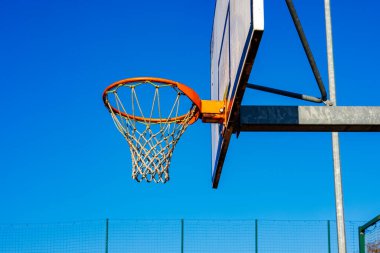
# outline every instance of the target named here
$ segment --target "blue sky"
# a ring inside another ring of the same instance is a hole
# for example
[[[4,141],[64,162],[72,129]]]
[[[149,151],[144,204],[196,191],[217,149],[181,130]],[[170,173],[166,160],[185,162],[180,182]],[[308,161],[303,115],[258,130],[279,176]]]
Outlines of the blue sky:
[[[49,222],[111,218],[116,219],[134,218],[165,219],[189,218],[288,219],[335,219],[334,193],[330,133],[242,133],[238,139],[233,136],[218,190],[211,189],[211,153],[210,126],[199,122],[188,128],[175,149],[171,167],[171,179],[166,185],[138,184],[131,179],[130,156],[127,144],[115,128],[101,100],[103,89],[114,81],[132,76],[156,76],[176,80],[191,86],[204,100],[210,97],[210,43],[214,6],[214,1],[195,0],[170,1],[49,1],[1,0],[0,5],[0,83],[2,88],[0,146],[0,222]],[[338,105],[380,105],[380,90],[377,79],[380,38],[377,31],[380,19],[376,11],[380,6],[377,1],[332,1],[332,14]],[[318,91],[284,1],[267,0],[265,4],[265,31],[251,76],[250,82],[316,95]],[[380,173],[378,145],[380,141],[380,133],[341,133],[341,149],[346,220],[368,220],[380,212],[380,189],[377,184]],[[295,1],[295,5],[324,80],[327,85],[323,1]],[[243,104],[295,105],[307,103],[249,90],[245,96]]]

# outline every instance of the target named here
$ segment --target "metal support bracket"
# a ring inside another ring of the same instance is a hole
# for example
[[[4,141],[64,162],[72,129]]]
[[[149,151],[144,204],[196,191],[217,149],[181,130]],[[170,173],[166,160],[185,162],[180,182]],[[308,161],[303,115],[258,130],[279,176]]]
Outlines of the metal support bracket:
[[[225,119],[225,105],[224,101],[210,100],[201,100],[201,114],[202,122],[207,123],[224,123]]]
[[[265,131],[269,132],[272,131],[305,132],[380,132],[380,106],[336,106],[332,107],[328,106],[242,106],[240,112],[240,124],[235,131]]]
[[[324,85],[319,71],[311,50],[304,32],[299,18],[296,11],[292,0],[286,0],[286,3],[298,34],[306,55],[313,73],[319,89],[321,96],[321,98],[316,97],[282,90],[276,89],[255,84],[247,84],[247,88],[249,88],[271,93],[275,94],[289,97],[303,100],[316,103],[320,103],[324,102],[328,105],[332,105],[327,99],[327,93]]]

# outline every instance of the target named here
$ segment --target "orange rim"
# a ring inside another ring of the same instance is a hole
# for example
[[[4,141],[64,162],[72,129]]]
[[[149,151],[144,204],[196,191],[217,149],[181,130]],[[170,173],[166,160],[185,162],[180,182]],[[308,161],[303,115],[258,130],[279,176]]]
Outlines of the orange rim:
[[[104,103],[107,108],[112,110],[115,114],[132,119],[136,121],[148,121],[152,123],[156,123],[175,122],[181,123],[185,119],[187,115],[186,114],[168,119],[166,118],[149,118],[136,116],[122,112],[117,109],[110,104],[108,100],[108,93],[112,90],[125,84],[136,82],[151,82],[156,83],[167,84],[173,87],[176,87],[188,97],[196,107],[196,111],[191,119],[190,118],[189,124],[194,123],[199,118],[201,110],[201,100],[198,94],[194,90],[187,86],[181,83],[167,79],[162,78],[148,77],[137,77],[133,78],[129,78],[118,81],[108,86],[104,91],[102,96]]]

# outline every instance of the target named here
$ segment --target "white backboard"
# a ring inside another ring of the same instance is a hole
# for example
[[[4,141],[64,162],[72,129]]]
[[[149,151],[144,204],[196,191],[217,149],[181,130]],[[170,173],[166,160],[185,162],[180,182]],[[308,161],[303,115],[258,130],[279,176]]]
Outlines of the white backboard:
[[[240,106],[245,89],[260,42],[264,28],[264,11],[263,0],[217,0],[216,2],[212,35],[211,42],[211,100],[224,100],[227,106],[225,110],[226,116],[226,120],[224,124],[211,124],[212,154],[212,178],[213,188],[217,188],[225,157],[227,152],[230,139],[234,129],[234,125],[238,118]]]

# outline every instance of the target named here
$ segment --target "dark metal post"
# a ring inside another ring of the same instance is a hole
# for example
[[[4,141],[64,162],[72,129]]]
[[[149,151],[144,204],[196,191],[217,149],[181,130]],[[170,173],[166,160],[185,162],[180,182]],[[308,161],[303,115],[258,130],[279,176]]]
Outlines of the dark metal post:
[[[184,253],[184,219],[181,219],[181,253]]]
[[[358,228],[359,236],[359,253],[365,253],[365,235],[363,229],[362,231],[362,227],[360,227]]]
[[[327,221],[327,226],[328,242],[328,253],[331,253],[331,239],[330,224],[330,220]]]
[[[321,98],[324,102],[325,101],[327,100],[327,93],[315,61],[308,43],[301,24],[297,14],[294,6],[292,0],[286,0],[286,3],[294,23],[298,34],[310,65],[312,69],[313,73],[318,85],[321,94]]]
[[[108,253],[108,246],[109,230],[109,220],[107,217],[106,222],[106,229],[105,233],[106,231],[105,246],[105,253]]]
[[[322,103],[323,102],[321,98],[319,98],[312,96],[296,93],[283,90],[276,89],[259,85],[247,83],[247,88],[249,88],[262,91],[271,93],[275,94],[289,97],[307,101],[312,102],[318,103]]]
[[[256,218],[255,223],[255,253],[258,253],[258,221]]]

